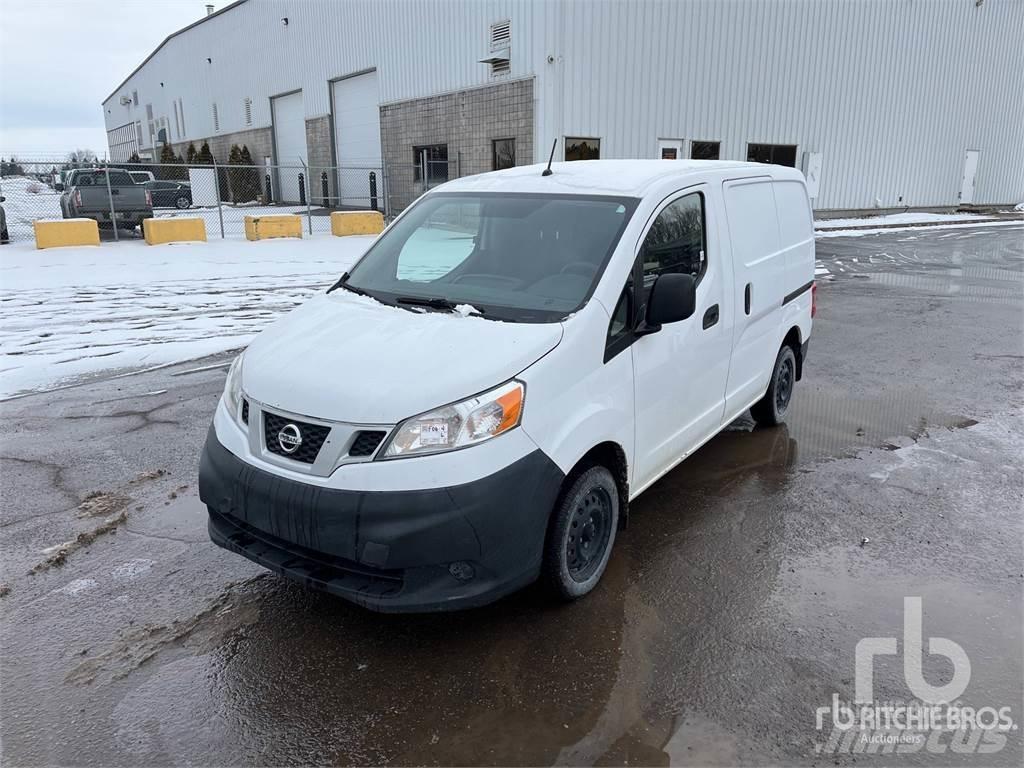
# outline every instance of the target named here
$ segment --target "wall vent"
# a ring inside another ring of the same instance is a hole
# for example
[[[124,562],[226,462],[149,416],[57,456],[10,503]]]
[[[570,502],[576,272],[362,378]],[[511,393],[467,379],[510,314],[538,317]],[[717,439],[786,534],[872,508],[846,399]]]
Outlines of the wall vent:
[[[213,128],[215,133],[220,131],[219,115],[217,103],[212,103],[212,108]]]
[[[510,32],[511,24],[510,20],[505,20],[491,25],[490,32],[490,44],[491,50],[495,50],[509,47],[511,42],[511,37]]]
[[[510,71],[511,23],[509,19],[490,25],[490,54],[479,61],[489,65],[491,77],[507,75]]]
[[[248,127],[252,125],[252,99],[247,96],[244,100],[244,111],[245,123]]]

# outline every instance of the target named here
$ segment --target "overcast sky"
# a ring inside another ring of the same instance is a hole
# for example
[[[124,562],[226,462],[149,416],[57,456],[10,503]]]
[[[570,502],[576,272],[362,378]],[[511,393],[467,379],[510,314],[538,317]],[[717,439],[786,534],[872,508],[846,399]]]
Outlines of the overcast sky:
[[[206,0],[0,0],[0,155],[15,154],[29,160],[32,154],[61,155],[73,149],[91,149],[101,156],[107,148],[101,101],[169,34],[204,16]],[[218,9],[228,0],[212,0]]]

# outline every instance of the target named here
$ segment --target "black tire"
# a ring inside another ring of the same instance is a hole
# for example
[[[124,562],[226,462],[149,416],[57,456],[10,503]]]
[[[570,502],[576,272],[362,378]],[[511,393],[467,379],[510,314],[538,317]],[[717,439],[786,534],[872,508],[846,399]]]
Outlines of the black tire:
[[[545,547],[543,569],[544,578],[551,590],[561,599],[571,601],[587,595],[599,582],[606,568],[614,544],[619,518],[619,491],[613,473],[603,466],[593,466],[576,476],[558,501],[549,525]]]
[[[0,243],[5,244],[9,243],[10,239],[8,229],[4,228],[0,233]]]
[[[186,209],[191,207],[192,203],[191,199],[185,195],[179,195],[175,200],[175,207],[179,209]]]
[[[796,380],[796,357],[792,348],[787,345],[783,345],[777,356],[768,388],[763,398],[751,407],[751,415],[757,424],[763,426],[773,426],[783,423],[791,400]]]

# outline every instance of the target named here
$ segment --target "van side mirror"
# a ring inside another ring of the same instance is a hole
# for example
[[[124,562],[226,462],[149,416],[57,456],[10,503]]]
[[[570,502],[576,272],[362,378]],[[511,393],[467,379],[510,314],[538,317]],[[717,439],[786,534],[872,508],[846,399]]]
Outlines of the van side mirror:
[[[59,182],[55,184],[54,183],[54,187],[55,191],[61,192],[64,191],[64,184]]]
[[[696,284],[693,275],[670,273],[661,275],[657,278],[652,286],[647,306],[644,332],[650,333],[660,330],[661,325],[685,320],[694,314],[696,302]]]

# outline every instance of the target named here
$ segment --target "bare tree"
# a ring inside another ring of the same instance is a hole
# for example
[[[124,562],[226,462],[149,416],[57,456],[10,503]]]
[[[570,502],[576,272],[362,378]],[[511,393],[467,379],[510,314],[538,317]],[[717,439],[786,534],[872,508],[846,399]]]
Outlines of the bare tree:
[[[78,149],[68,153],[67,158],[67,163],[80,165],[94,163],[97,159],[96,155],[92,150],[84,149]]]

